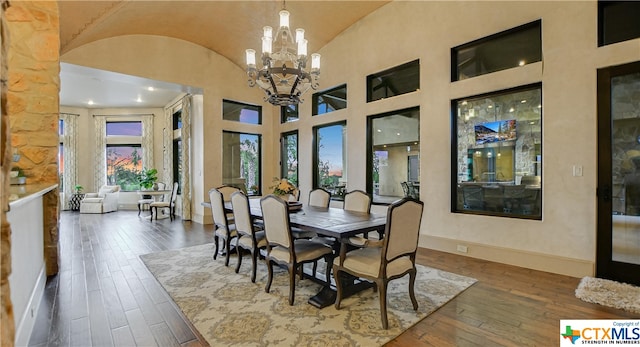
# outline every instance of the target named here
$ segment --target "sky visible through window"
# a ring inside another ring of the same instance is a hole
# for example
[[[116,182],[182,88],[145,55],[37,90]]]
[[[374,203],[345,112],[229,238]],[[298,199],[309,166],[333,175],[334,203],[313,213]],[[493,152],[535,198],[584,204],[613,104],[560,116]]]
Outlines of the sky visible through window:
[[[319,157],[320,161],[329,163],[329,175],[334,176],[342,177],[343,165],[342,167],[343,161],[342,155],[343,151],[343,125],[336,125],[332,126],[324,127],[318,130],[318,135],[319,133],[321,147],[319,151]]]
[[[106,122],[106,136],[142,136],[142,122],[137,121],[135,122]]]

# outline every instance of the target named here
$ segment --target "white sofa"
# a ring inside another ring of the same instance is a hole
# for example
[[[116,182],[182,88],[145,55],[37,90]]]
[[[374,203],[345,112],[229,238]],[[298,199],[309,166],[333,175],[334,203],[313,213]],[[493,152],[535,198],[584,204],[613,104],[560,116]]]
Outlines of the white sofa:
[[[118,210],[118,199],[120,188],[117,184],[113,186],[105,185],[99,189],[98,193],[87,193],[80,204],[80,213],[98,213],[98,214],[116,211]]]

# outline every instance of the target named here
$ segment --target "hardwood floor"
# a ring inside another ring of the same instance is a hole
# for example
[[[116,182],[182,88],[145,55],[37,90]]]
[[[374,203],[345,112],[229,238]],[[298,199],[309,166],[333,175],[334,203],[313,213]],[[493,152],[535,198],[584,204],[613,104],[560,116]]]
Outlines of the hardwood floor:
[[[203,346],[208,345],[183,317],[172,301],[138,257],[142,254],[212,242],[212,226],[167,219],[153,222],[137,216],[137,211],[121,211],[102,215],[79,214],[75,212],[62,212],[60,223],[60,273],[48,279],[34,330],[30,340],[30,346]],[[639,318],[630,313],[583,302],[573,295],[579,279],[489,262],[421,248],[419,252],[418,263],[479,279],[477,283],[447,304],[392,341],[386,346],[553,346],[559,344],[559,319],[588,319]]]

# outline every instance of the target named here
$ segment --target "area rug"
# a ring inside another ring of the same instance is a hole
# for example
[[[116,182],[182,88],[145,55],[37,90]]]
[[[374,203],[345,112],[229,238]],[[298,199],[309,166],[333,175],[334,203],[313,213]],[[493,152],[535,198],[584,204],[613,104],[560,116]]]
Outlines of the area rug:
[[[319,310],[306,302],[321,289],[320,285],[308,279],[296,280],[295,303],[292,307],[288,303],[288,275],[284,269],[274,269],[274,278],[270,293],[265,292],[267,269],[263,261],[259,261],[256,283],[250,281],[251,262],[249,256],[245,256],[239,274],[234,273],[237,257],[232,258],[229,267],[224,267],[224,257],[212,260],[213,244],[206,244],[182,249],[142,255],[141,259],[204,338],[213,346],[380,346],[397,336],[475,283],[475,279],[419,265],[415,289],[419,307],[417,311],[413,310],[408,291],[408,277],[390,282],[388,293],[388,307],[389,329],[384,331],[381,326],[378,294],[369,289],[343,300],[339,311],[333,305]]]
[[[640,314],[640,288],[629,284],[617,282],[605,279],[589,277],[584,277],[580,282],[575,292],[576,297],[584,301],[624,310],[634,313]]]

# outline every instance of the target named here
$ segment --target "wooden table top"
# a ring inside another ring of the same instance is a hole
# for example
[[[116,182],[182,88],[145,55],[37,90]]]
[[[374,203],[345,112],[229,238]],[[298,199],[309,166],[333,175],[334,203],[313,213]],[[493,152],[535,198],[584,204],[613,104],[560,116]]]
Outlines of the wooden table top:
[[[378,231],[383,232],[386,224],[386,215],[361,212],[350,211],[339,208],[326,208],[304,205],[301,210],[289,213],[290,221],[290,225],[304,230],[313,231],[321,235],[344,239],[360,234],[366,231]],[[256,218],[262,218],[262,213],[260,205],[260,199],[255,198],[249,199],[250,203],[251,214]],[[230,209],[230,203],[225,203],[225,206]]]

